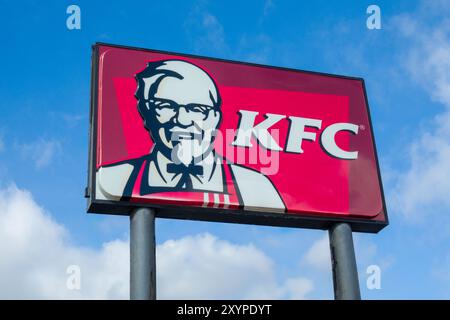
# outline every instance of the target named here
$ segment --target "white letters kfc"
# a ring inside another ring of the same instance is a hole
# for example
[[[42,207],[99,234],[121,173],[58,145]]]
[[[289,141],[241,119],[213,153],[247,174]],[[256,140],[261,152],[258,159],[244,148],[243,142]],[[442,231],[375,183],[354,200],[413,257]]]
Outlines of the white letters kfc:
[[[251,139],[252,135],[261,145],[267,149],[281,152],[283,148],[279,146],[271,134],[268,129],[281,120],[287,118],[285,115],[273,114],[269,113],[265,115],[265,119],[255,126],[255,119],[259,112],[252,111],[239,110],[240,118],[239,125],[233,145],[243,147],[252,147]],[[298,153],[303,153],[302,144],[303,140],[316,141],[316,133],[311,131],[305,131],[306,127],[318,130],[322,125],[322,120],[301,117],[289,116],[288,119],[290,123],[287,142],[285,148],[285,152]],[[359,126],[351,123],[334,123],[323,130],[320,137],[320,142],[325,151],[336,158],[350,160],[355,160],[358,156],[358,151],[349,151],[341,149],[337,144],[335,137],[341,131],[347,131],[357,135]]]

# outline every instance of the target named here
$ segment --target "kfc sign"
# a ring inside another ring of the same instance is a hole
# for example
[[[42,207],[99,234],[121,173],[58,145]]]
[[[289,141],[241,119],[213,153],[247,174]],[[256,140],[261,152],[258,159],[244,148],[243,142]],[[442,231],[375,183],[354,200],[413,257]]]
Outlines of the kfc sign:
[[[89,212],[126,214],[133,208],[144,206],[157,208],[157,215],[162,217],[317,228],[327,228],[332,222],[343,221],[350,223],[355,231],[376,232],[388,225],[363,79],[344,77],[170,53],[102,44],[94,47],[91,110],[89,185],[87,191]]]
[[[266,114],[264,121],[254,127],[255,117],[258,113],[244,110],[239,111],[242,117],[236,138],[232,145],[244,147],[253,147],[250,141],[252,134],[266,149],[279,151],[283,150],[274,140],[270,133],[268,132],[268,128],[277,122],[287,117],[282,115],[272,114]],[[290,116],[291,126],[289,130],[285,152],[303,153],[301,146],[303,139],[315,141],[317,134],[310,132],[305,132],[305,127],[309,126],[317,129],[321,128],[322,121],[318,119],[313,119]],[[357,159],[357,151],[350,152],[342,150],[336,143],[336,133],[346,130],[356,134],[358,133],[358,126],[351,123],[336,123],[327,127],[323,132],[321,138],[321,143],[325,150],[331,155],[341,159]],[[271,144],[265,144],[270,140]]]

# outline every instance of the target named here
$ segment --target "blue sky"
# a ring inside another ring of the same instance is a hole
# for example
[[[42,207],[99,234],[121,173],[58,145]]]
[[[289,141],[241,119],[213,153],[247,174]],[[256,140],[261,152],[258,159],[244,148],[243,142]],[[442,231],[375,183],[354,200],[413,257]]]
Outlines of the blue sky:
[[[1,1],[0,5],[1,71],[0,92],[0,256],[13,254],[15,258],[0,262],[0,297],[73,298],[127,298],[127,265],[128,217],[85,214],[84,188],[86,183],[91,44],[98,41],[362,77],[366,83],[391,224],[377,235],[354,234],[362,295],[366,299],[450,299],[450,181],[450,75],[450,3],[443,1],[138,1],[45,1]],[[330,299],[332,295],[331,273],[327,253],[327,233],[323,231],[166,220],[157,220],[157,240],[161,264],[158,270],[160,297],[241,298],[252,297]],[[83,285],[76,293],[66,288],[66,265],[80,265]],[[366,286],[366,267],[377,264],[381,269],[381,289],[369,290]],[[372,3],[381,8],[382,29],[366,29],[367,8]],[[81,8],[81,30],[68,30],[66,9],[72,3]],[[217,278],[235,277],[234,288]],[[236,259],[223,264],[227,252],[234,252]],[[197,250],[198,258],[190,258],[191,249]],[[98,278],[105,279],[103,285],[93,285]],[[200,267],[202,261],[214,268]],[[170,248],[180,250],[177,257]]]

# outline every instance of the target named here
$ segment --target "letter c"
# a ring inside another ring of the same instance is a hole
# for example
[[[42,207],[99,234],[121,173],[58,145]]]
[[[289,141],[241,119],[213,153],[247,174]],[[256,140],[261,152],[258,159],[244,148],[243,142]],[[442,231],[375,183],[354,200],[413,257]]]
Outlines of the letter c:
[[[340,131],[351,131],[354,135],[358,133],[359,126],[349,123],[336,123],[331,125],[324,129],[321,136],[321,143],[324,149],[331,155],[341,159],[353,160],[357,159],[358,155],[358,151],[346,151],[341,149],[336,143],[335,138],[336,134]]]

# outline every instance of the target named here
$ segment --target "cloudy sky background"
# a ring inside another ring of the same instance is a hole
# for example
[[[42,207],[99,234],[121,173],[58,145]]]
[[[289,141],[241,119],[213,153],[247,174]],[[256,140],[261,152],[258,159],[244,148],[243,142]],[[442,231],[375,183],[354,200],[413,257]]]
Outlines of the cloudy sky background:
[[[86,214],[84,194],[87,169],[87,145],[91,44],[99,41],[261,63],[294,68],[364,77],[366,82],[391,225],[377,235],[354,234],[362,297],[366,299],[450,299],[450,18],[450,1],[315,1],[310,3],[295,1],[140,1],[124,3],[120,1],[45,1],[0,1],[1,74],[0,86],[0,298],[50,298],[127,299],[129,292],[129,223],[127,217]],[[321,231],[158,219],[157,224],[157,277],[159,298],[222,298],[329,299],[333,297],[327,232]],[[66,7],[76,3],[81,9],[81,30],[66,29]],[[368,30],[366,9],[371,3],[381,7],[382,30]],[[378,265],[381,271],[381,289],[367,289],[367,267]],[[78,265],[81,273],[81,290],[68,290],[67,267]]]

